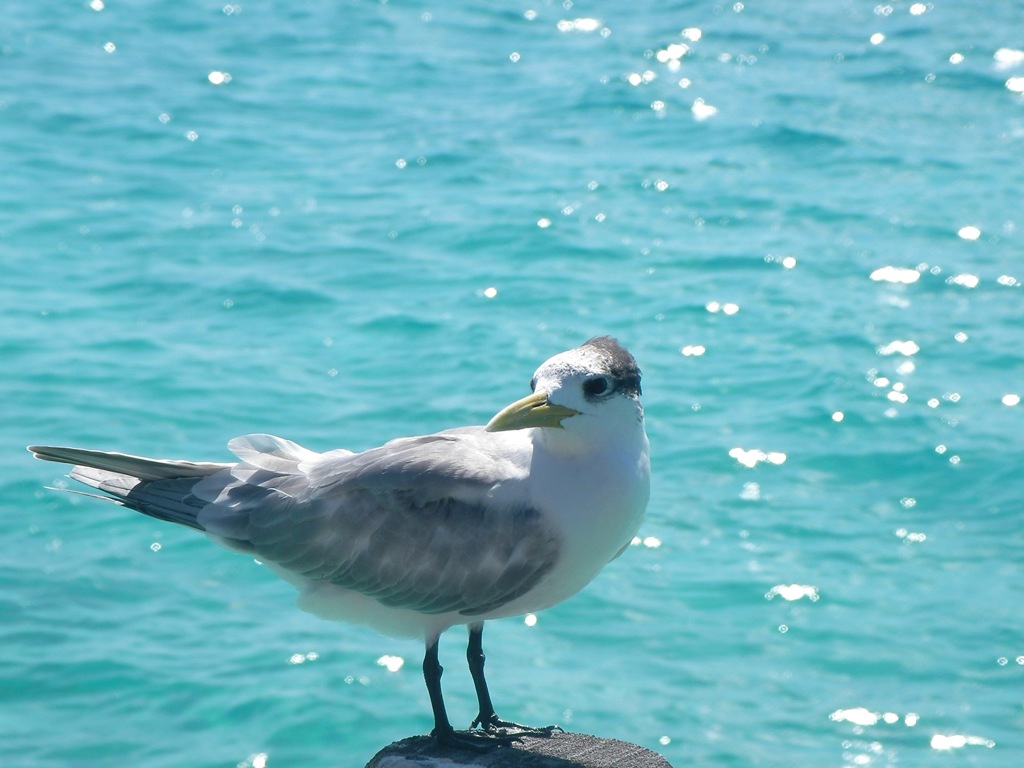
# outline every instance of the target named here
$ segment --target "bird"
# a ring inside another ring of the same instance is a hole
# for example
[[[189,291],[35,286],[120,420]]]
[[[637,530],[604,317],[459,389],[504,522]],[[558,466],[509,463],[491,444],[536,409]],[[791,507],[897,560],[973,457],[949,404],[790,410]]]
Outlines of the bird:
[[[511,743],[525,735],[550,735],[558,726],[533,728],[497,717],[484,674],[483,622],[541,611],[572,597],[629,547],[643,519],[650,495],[650,460],[641,395],[641,372],[633,355],[614,338],[602,335],[544,361],[530,380],[531,393],[498,411],[486,425],[454,428],[428,435],[398,438],[360,453],[338,448],[321,454],[283,438],[260,433],[237,437],[227,444],[236,462],[205,462],[148,458],[124,453],[39,445],[27,447],[38,459],[72,465],[69,476],[100,493],[83,492],[155,518],[201,531],[218,544],[259,560],[299,590],[298,607],[322,618],[366,625],[389,637],[420,637],[425,643],[423,674],[432,710],[434,739],[447,746],[483,750]],[[467,659],[479,710],[467,730],[452,727],[442,695],[438,643],[442,632],[460,624],[468,627]]]

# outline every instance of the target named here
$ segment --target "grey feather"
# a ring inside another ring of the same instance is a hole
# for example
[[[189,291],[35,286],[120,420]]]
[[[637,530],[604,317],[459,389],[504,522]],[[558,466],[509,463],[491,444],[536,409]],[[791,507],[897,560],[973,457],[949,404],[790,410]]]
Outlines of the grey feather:
[[[121,453],[51,446],[29,446],[28,450],[38,459],[74,465],[81,465],[128,475],[143,480],[154,480],[185,477],[201,477],[230,466],[230,464],[154,459]]]
[[[463,436],[480,434],[483,428],[469,428],[420,437],[399,439],[358,455],[343,450],[320,455],[288,441],[260,434],[234,439],[230,447],[244,461],[234,464],[158,460],[115,453],[38,446],[30,448],[38,458],[76,464],[70,476],[111,496],[117,502],[153,517],[203,530],[228,547],[245,552],[314,581],[326,581],[374,598],[384,605],[429,614],[456,612],[469,616],[482,615],[528,592],[557,562],[559,538],[537,511],[528,507],[506,508],[487,501],[490,491],[508,476],[500,461]]]

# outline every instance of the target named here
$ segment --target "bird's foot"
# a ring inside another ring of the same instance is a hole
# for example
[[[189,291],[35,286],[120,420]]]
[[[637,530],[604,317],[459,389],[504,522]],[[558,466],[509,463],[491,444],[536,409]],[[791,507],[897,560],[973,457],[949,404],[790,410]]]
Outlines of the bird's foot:
[[[510,733],[500,729],[458,731],[452,728],[442,729],[435,728],[431,733],[432,737],[442,744],[448,747],[482,752],[503,746],[508,746],[517,741],[521,740],[522,736],[532,734]]]
[[[534,727],[500,719],[493,712],[490,716],[478,715],[471,725],[470,728],[480,728],[485,733],[506,736],[521,737],[525,736],[538,737],[549,737],[556,732],[564,732],[559,725],[553,725],[541,727]]]

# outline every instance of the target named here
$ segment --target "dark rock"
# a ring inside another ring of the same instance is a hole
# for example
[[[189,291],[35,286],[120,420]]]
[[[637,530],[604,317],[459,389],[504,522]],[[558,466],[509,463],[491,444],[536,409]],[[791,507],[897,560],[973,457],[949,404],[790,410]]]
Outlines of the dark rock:
[[[557,732],[548,737],[525,737],[510,746],[501,746],[482,752],[447,747],[427,736],[410,737],[394,743],[382,750],[367,764],[366,768],[672,768],[662,756],[640,746],[616,740],[576,733]]]

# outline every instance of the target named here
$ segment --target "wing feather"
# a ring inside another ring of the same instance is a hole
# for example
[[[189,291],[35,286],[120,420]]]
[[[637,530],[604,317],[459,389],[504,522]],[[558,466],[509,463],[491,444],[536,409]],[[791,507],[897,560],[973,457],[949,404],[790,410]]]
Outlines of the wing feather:
[[[508,444],[480,428],[465,428],[422,437],[398,439],[372,450],[356,454],[341,450],[319,455],[287,440],[267,435],[251,435],[234,439],[229,446],[241,460],[237,465],[172,461],[76,449],[33,447],[39,458],[76,464],[70,476],[110,495],[116,501],[151,516],[204,530],[227,547],[248,553],[315,582],[327,582],[377,599],[382,605],[430,614],[457,612],[473,617],[495,609],[532,589],[557,562],[559,539],[544,517],[523,498],[501,492],[504,484],[514,484],[525,476],[529,455],[507,451]]]
[[[459,612],[479,616],[529,591],[554,565],[559,547],[556,534],[539,512],[525,503],[501,504],[489,499],[495,487],[516,474],[480,447],[479,430],[457,430],[424,437],[400,439],[361,454],[336,455],[295,466],[294,474],[282,475],[251,467],[252,455],[231,472],[232,482],[224,485],[222,475],[208,477],[193,492],[209,502],[197,518],[206,530],[234,546],[312,580],[328,582],[373,597],[384,605],[427,613]]]

